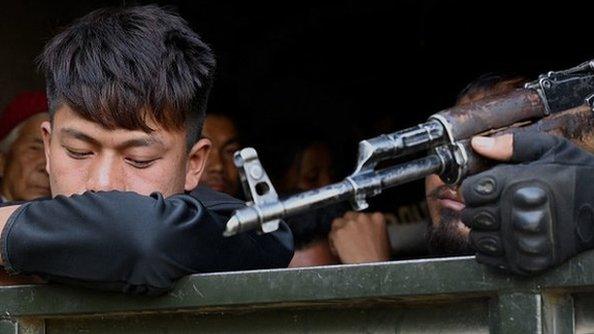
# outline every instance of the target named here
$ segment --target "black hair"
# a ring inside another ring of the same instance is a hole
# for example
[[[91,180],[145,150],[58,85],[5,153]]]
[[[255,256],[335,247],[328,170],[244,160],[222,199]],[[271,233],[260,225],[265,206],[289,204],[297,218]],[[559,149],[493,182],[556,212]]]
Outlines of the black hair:
[[[236,132],[237,138],[240,142],[243,142],[244,134],[244,130],[242,125],[240,121],[237,116],[233,113],[229,112],[229,110],[222,108],[218,105],[213,105],[213,103],[209,102],[209,108],[206,116],[216,117],[223,118],[229,121],[233,126]]]
[[[50,117],[63,104],[67,105],[83,118],[109,129],[121,128],[149,132],[154,131],[146,123],[150,118],[167,130],[186,130],[189,149],[200,138],[209,92],[212,85],[215,63],[214,53],[178,14],[154,5],[123,8],[109,8],[96,10],[77,20],[62,32],[49,41],[39,59],[40,67],[46,78]]]
[[[291,125],[271,129],[267,131],[266,146],[262,145],[259,150],[263,153],[260,156],[261,161],[267,168],[268,175],[271,177],[273,184],[284,184],[283,180],[293,164],[300,162],[305,151],[310,147],[317,144],[323,144],[329,147],[332,160],[339,160],[336,151],[338,151],[337,145],[332,137],[334,133],[318,124],[313,124],[309,119],[302,121],[294,121],[286,122]],[[337,163],[334,161],[332,168],[334,174],[337,174],[335,170]],[[276,189],[291,192],[298,190],[296,189]]]
[[[485,73],[469,83],[461,90],[456,99],[458,104],[465,96],[471,96],[478,93],[483,92],[487,92],[494,89],[499,85],[506,82],[509,82],[511,88],[520,88],[528,80],[524,77],[516,74],[508,73],[510,74],[490,73]]]

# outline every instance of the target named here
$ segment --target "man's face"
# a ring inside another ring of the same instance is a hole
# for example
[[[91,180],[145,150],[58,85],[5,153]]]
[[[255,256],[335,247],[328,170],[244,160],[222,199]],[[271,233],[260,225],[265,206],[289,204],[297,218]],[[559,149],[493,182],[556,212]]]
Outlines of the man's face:
[[[3,159],[2,168],[2,180],[0,193],[9,200],[14,201],[27,201],[42,197],[46,197],[50,195],[50,190],[48,176],[45,169],[45,157],[43,151],[43,143],[40,128],[42,122],[47,121],[49,116],[46,113],[33,116],[23,123],[18,136]]]
[[[425,178],[425,183],[426,199],[431,221],[429,227],[428,236],[430,251],[436,254],[461,254],[472,253],[468,240],[469,230],[460,220],[460,213],[465,208],[458,187],[451,187],[447,185],[436,175],[431,175]]]
[[[288,190],[296,190],[305,191],[321,187],[330,184],[333,179],[331,151],[327,144],[317,143],[309,146],[303,150],[301,154],[297,156],[286,175],[284,188]]]
[[[436,175],[431,175],[425,178],[425,182],[426,198],[431,220],[431,224],[429,224],[428,237],[430,252],[438,254],[467,254],[473,252],[469,243],[468,238],[470,230],[461,222],[460,217],[461,212],[464,207],[463,201],[460,193],[458,187],[449,187]],[[495,95],[509,92],[516,88],[525,79],[521,78],[516,78],[498,83],[490,89],[476,91],[471,94],[467,94],[458,101],[457,105],[462,105],[473,102]]]
[[[239,177],[237,169],[233,161],[234,152],[240,149],[240,145],[238,139],[238,134],[234,124],[230,119],[224,116],[214,115],[208,115],[205,121],[203,131],[204,136],[210,139],[212,143],[212,148],[209,154],[206,166],[206,171],[202,183],[214,190],[226,193],[233,196],[237,196],[239,192]]]
[[[187,152],[185,131],[167,131],[154,122],[147,121],[147,125],[156,131],[150,133],[122,129],[108,130],[97,124],[82,118],[65,104],[57,109],[52,125],[47,122],[43,123],[44,143],[52,195],[65,195],[80,194],[86,191],[109,191],[114,190],[135,192],[144,195],[159,192],[166,196],[189,191],[196,187],[203,170],[206,156],[210,147],[209,141],[205,139],[199,141]]]

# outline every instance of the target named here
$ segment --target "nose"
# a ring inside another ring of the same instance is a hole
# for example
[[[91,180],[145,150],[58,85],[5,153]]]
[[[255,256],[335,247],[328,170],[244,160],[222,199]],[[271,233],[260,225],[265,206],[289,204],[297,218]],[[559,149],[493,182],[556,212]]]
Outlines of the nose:
[[[44,177],[49,177],[49,175],[46,168],[45,163],[45,161],[44,160],[42,164],[38,164],[36,170],[38,173],[43,174]]]
[[[221,155],[218,149],[214,148],[210,151],[207,162],[206,169],[209,172],[222,172],[223,170],[223,163]]]
[[[34,158],[33,163],[35,163],[35,170],[39,173],[41,173],[45,175],[45,176],[49,176],[48,175],[46,167],[46,161],[45,156],[42,151],[42,153],[38,155]]]
[[[97,157],[88,170],[86,190],[93,191],[110,191],[115,190],[126,191],[125,186],[123,174],[120,166],[114,156]]]

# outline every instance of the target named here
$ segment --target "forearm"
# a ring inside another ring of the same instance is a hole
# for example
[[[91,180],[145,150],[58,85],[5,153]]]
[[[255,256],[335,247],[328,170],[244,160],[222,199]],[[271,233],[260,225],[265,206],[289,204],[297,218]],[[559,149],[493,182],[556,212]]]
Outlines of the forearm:
[[[174,280],[195,270],[196,263],[186,263],[181,249],[176,246],[173,240],[179,240],[179,245],[200,243],[189,235],[199,239],[208,237],[196,230],[200,225],[211,226],[208,222],[209,216],[196,200],[183,195],[165,199],[157,194],[151,197],[125,192],[108,192],[104,193],[87,193],[70,197],[59,196],[54,199],[26,203],[5,213],[12,216],[5,221],[2,237],[2,254],[4,267],[11,273],[37,274],[48,278],[71,282],[106,283],[106,288],[137,292],[168,289]],[[193,245],[187,245],[185,250],[192,252]]]
[[[246,234],[228,238],[222,236],[226,219],[207,208],[194,198],[186,195],[176,195],[165,199],[159,194],[144,196],[128,192],[100,192],[52,199],[24,204],[15,212],[16,208],[6,212],[7,217],[14,212],[4,230],[2,237],[3,266],[10,272],[39,275],[46,278],[69,282],[92,283],[94,287],[138,293],[159,292],[169,289],[176,279],[192,273],[278,267],[287,266],[291,256],[291,245],[278,240],[272,235],[261,236]]]

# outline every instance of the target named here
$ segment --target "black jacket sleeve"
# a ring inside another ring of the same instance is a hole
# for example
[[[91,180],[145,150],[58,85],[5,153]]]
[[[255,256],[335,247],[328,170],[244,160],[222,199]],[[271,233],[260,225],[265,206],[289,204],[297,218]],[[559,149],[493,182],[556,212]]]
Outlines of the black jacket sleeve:
[[[293,250],[292,237],[285,224],[278,233],[267,235],[243,234],[227,238],[222,235],[228,215],[243,203],[229,198],[219,198],[211,191],[207,191],[205,200],[188,195],[177,195],[165,198],[156,193],[149,196],[142,196],[132,192],[107,192],[87,193],[69,197],[59,196],[54,199],[31,202],[22,205],[10,218],[2,232],[1,249],[5,267],[9,272],[39,275],[50,280],[71,282],[102,289],[154,294],[166,291],[171,288],[175,280],[183,276],[194,273],[286,267],[291,259]]]

